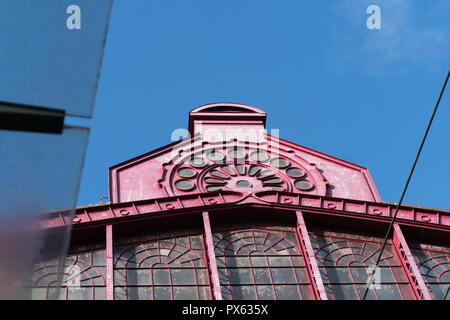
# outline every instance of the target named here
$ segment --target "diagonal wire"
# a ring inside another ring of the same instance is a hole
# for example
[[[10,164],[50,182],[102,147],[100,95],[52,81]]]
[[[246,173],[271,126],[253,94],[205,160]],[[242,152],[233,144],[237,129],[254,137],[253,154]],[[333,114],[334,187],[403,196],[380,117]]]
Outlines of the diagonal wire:
[[[450,284],[449,284],[446,291],[445,295],[444,295],[442,300],[446,300],[447,297],[450,291]]]
[[[402,192],[400,199],[397,204],[396,209],[384,239],[383,244],[378,256],[375,266],[371,272],[368,282],[365,288],[364,294],[362,300],[366,298],[370,285],[372,285],[373,277],[377,269],[387,242],[391,232],[397,215],[410,181],[416,165],[429,131],[439,105],[442,96],[449,78],[450,73],[450,69],[449,69],[445,80],[441,90],[437,101],[423,137],[411,169],[408,177]],[[448,287],[446,295],[448,294],[450,287]],[[444,299],[447,297],[445,295]]]

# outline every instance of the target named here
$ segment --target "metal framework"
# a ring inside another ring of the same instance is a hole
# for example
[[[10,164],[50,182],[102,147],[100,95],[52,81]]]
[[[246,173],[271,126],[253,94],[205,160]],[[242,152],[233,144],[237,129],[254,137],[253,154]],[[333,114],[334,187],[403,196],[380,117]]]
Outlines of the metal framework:
[[[74,252],[70,253],[62,262],[60,259],[50,260],[38,263],[34,268],[31,279],[32,295],[32,299],[45,299],[82,300],[105,299],[106,295],[105,249],[96,249]],[[58,271],[62,268],[62,276],[58,279]]]
[[[423,290],[431,295],[431,299],[442,300],[447,288],[450,284],[450,247],[433,245],[422,241],[423,242],[415,242],[411,243],[410,249],[415,262],[416,262],[418,270],[428,290]]]
[[[259,299],[314,299],[314,294],[305,266],[304,260],[297,240],[295,227],[277,226],[242,228],[214,232],[215,254],[218,264],[219,276],[222,288],[222,296],[226,299],[252,300]]]
[[[381,249],[382,239],[375,237],[362,234],[344,233],[330,231],[321,229],[310,232],[310,236],[322,276],[326,285],[327,293],[332,299],[361,299],[361,292],[367,283],[368,278],[370,274],[370,267],[375,264],[376,255]],[[368,299],[413,299],[414,296],[401,262],[398,256],[392,247],[391,241],[389,241],[383,253],[378,274],[377,284],[371,288]]]
[[[140,214],[133,220],[123,219],[112,224],[95,222],[74,224],[74,233],[95,226],[103,226],[106,248],[87,251],[83,254],[91,257],[103,255],[102,263],[84,264],[76,251],[67,257],[66,268],[82,263],[81,271],[92,275],[84,278],[83,289],[78,291],[64,284],[59,298],[70,299],[80,298],[87,299],[316,299],[359,299],[368,278],[368,273],[381,244],[381,238],[366,232],[340,232],[347,224],[350,228],[356,221],[386,224],[381,215],[364,215],[330,209],[330,202],[340,203],[340,209],[345,202],[337,199],[325,199],[321,201],[328,209],[320,211],[313,207],[297,209],[283,199],[289,199],[289,193],[276,196],[284,205],[268,206],[250,204],[211,208],[207,211],[187,210],[168,210],[164,219],[171,220],[179,219],[180,214],[193,222],[201,219],[201,230],[180,234],[172,233],[165,235],[153,234],[140,238],[133,234],[116,236],[114,230],[123,223],[139,224],[144,221],[161,220],[161,215]],[[450,251],[448,247],[417,244],[420,239],[414,237],[412,250],[403,234],[400,226],[423,228],[423,222],[413,222],[403,219],[394,226],[395,231],[388,243],[381,261],[379,286],[370,290],[368,299],[440,299],[444,285],[450,284]],[[35,272],[34,298],[51,298],[51,278],[57,267],[44,262]],[[243,226],[239,223],[232,224],[234,217],[247,207],[255,211],[270,212],[270,223],[258,224],[258,216],[250,215],[255,223],[250,226]],[[344,227],[330,229],[304,220],[305,215],[309,217],[320,217],[324,220],[345,218]],[[210,217],[223,216],[224,210],[231,213],[226,225],[216,222],[211,223]],[[447,231],[446,227],[428,223],[428,229]],[[108,213],[110,206],[99,206],[97,210]],[[137,213],[143,204],[135,203],[131,206]],[[295,219],[287,224],[279,217],[290,217]],[[218,194],[217,199],[226,199],[228,195]],[[86,215],[85,209],[80,209],[77,215]],[[365,203],[363,207],[368,208],[373,204]]]
[[[211,296],[206,261],[205,262],[203,241],[201,235],[189,235],[170,238],[153,240],[122,245],[115,247],[114,271],[115,275],[115,299],[142,299],[210,299]]]
[[[190,112],[189,129],[191,137],[155,150],[111,167],[109,174],[110,202],[77,209],[72,221],[59,212],[48,213],[39,221],[40,228],[56,229],[73,225],[73,234],[78,241],[101,235],[104,245],[100,248],[83,249],[89,255],[103,254],[102,265],[85,262],[79,269],[91,276],[81,282],[84,294],[77,295],[72,287],[68,288],[66,276],[60,298],[131,299],[360,299],[383,243],[382,239],[395,214],[395,223],[378,268],[374,269],[375,281],[369,292],[368,299],[439,299],[450,282],[450,211],[383,203],[367,169],[264,133],[266,113],[256,108],[244,105],[219,103],[200,107]],[[36,298],[50,298],[58,262],[45,261],[37,266],[34,281]],[[80,264],[78,254],[82,251],[73,249],[64,267]],[[209,139],[212,133],[219,134],[220,138]]]

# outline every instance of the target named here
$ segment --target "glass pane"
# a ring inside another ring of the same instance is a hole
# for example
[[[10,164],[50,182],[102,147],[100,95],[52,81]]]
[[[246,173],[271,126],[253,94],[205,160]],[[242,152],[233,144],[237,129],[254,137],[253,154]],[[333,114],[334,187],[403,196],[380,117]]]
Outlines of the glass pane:
[[[352,285],[333,285],[332,290],[333,293],[336,300],[354,300],[358,299],[358,298],[355,287]]]
[[[380,272],[381,282],[408,282],[407,276],[406,275],[402,269],[402,268],[395,267],[393,268],[379,268]]]
[[[151,271],[148,269],[128,269],[127,272],[126,281],[127,285],[151,285]]]
[[[46,300],[47,298],[47,289],[45,288],[33,288],[31,292],[31,299],[36,300]]]
[[[154,269],[153,271],[152,269],[153,279],[153,284],[157,285],[162,284],[170,284],[170,271],[167,269]]]
[[[257,286],[258,299],[261,300],[274,300],[275,298],[274,294],[274,290],[272,286]]]
[[[202,255],[203,257],[203,241],[201,236],[191,236],[190,238],[191,248],[193,249],[197,249],[201,250]]]
[[[231,292],[233,301],[234,300],[256,300],[255,288],[252,286],[231,286]]]
[[[226,284],[229,283],[229,279],[228,277],[227,270],[225,269],[220,269],[219,267],[218,272],[218,274],[219,280],[222,285],[222,283]]]
[[[174,287],[173,289],[174,295],[174,299],[183,300],[196,300],[198,299],[197,292],[197,288],[195,287]]]
[[[374,300],[381,299],[378,295],[378,297],[375,295],[375,293],[374,289],[369,289],[366,296],[365,300]],[[366,289],[366,285],[357,285],[357,289],[361,300],[363,299],[364,293]]]
[[[94,299],[97,300],[105,300],[106,298],[106,287],[95,287],[94,290]]]
[[[349,283],[353,282],[349,271],[348,268],[327,268],[325,269],[321,269],[326,271],[326,276],[328,276],[328,279],[329,283]]]
[[[177,269],[173,269],[172,271],[171,269],[172,279],[172,284],[176,285],[183,284],[196,284],[195,274],[195,270],[193,269],[182,269],[184,270]]]
[[[48,0],[44,1],[22,0],[2,0],[0,15],[0,69],[2,73],[0,80],[0,101],[5,101],[44,107],[63,109],[69,114],[86,117],[91,117],[103,52],[112,0]]]
[[[253,267],[264,266],[268,266],[267,262],[267,258],[263,256],[253,256],[249,259],[251,259],[251,263]]]
[[[0,166],[2,170],[2,179],[0,179],[0,201],[2,205],[0,209],[0,230],[3,245],[0,246],[0,281],[2,285],[0,292],[0,298],[5,299],[9,298],[22,299],[31,297],[29,289],[22,288],[24,282],[28,279],[35,262],[65,256],[70,235],[70,230],[73,216],[89,133],[88,129],[71,127],[66,127],[61,135],[24,132],[18,132],[0,131]],[[47,218],[59,219],[60,216],[66,222],[66,226],[61,228],[57,232],[35,227],[46,222]],[[17,288],[16,283],[21,283]]]
[[[305,284],[310,283],[308,273],[306,268],[304,267],[300,268],[296,268],[296,272],[297,278],[299,283],[303,283]]]
[[[365,267],[355,267],[351,269],[351,273],[353,277],[354,281],[352,282],[357,283],[367,283],[368,279],[369,279],[369,275]]]
[[[252,284],[253,282],[251,271],[250,269],[233,269],[229,268],[228,271],[228,281],[233,284]]]
[[[126,281],[125,276],[126,270],[115,270],[114,273],[114,285],[118,286],[126,285]]]
[[[83,262],[87,264],[91,264],[91,252],[84,252],[86,253],[81,253],[77,255],[77,258],[78,260]]]
[[[263,268],[254,268],[253,271],[253,273],[256,285],[257,284],[270,284],[271,282],[270,278],[269,269]]]
[[[154,287],[154,299],[157,300],[170,300],[171,298],[171,296],[170,287]]]
[[[447,289],[450,284],[431,284],[430,286],[433,294],[436,300],[442,300],[445,294]],[[450,300],[450,294],[448,294],[446,300]]]
[[[152,287],[128,287],[128,300],[151,300],[153,299],[152,294]],[[123,297],[123,293],[120,297],[120,301]],[[117,295],[116,294],[115,299],[117,299]]]
[[[68,299],[71,300],[91,300],[93,299],[92,294],[93,288],[91,287],[87,287],[73,288],[69,287],[68,290]]]
[[[114,289],[114,299],[117,300],[127,300],[127,288],[123,287],[117,287],[117,285]]]
[[[275,288],[277,297],[277,299],[282,300],[296,300],[300,299],[300,296],[298,286],[294,285],[295,286],[281,285],[274,286],[276,287]]]
[[[232,299],[231,294],[231,288],[228,286],[222,285],[222,281],[221,284],[221,291],[222,299],[225,300],[230,300]]]
[[[307,300],[315,300],[315,296],[312,288],[311,285],[303,285],[301,286],[300,286],[302,297],[302,299]]]
[[[404,300],[412,300],[416,299],[412,290],[409,284],[400,284],[399,286]]]
[[[229,267],[246,267],[250,266],[250,262],[248,257],[235,257],[229,256],[227,257],[226,258],[226,265]],[[221,261],[224,261],[224,258],[220,258],[223,260]],[[225,263],[221,263],[223,264]]]
[[[65,300],[66,298],[66,294],[67,288],[52,287],[48,289],[47,298],[49,300]]]
[[[105,266],[105,250],[98,250],[93,252],[93,266]]]
[[[297,283],[297,281],[295,277],[295,272],[293,268],[271,268],[270,270],[272,275],[273,283]]]
[[[268,258],[270,267],[271,266],[292,266],[292,264],[291,257],[287,256],[271,256],[269,257]]]
[[[397,285],[380,285],[379,288],[375,287],[375,289],[380,300],[402,300],[402,297],[397,287]]]
[[[211,299],[210,288],[209,286],[200,286],[202,287],[198,287],[199,294],[200,296],[200,300],[209,300]],[[222,291],[223,293],[223,288]]]

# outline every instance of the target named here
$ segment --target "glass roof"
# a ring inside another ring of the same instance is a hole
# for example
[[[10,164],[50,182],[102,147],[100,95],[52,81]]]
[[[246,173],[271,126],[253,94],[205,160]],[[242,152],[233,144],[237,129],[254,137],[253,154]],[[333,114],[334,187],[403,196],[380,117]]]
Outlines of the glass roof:
[[[65,110],[67,114],[75,116],[91,117],[104,48],[112,0],[48,0],[44,1],[24,0],[3,0],[1,3],[0,18],[0,68],[2,75],[0,79],[0,101]],[[77,5],[77,9],[71,5]]]

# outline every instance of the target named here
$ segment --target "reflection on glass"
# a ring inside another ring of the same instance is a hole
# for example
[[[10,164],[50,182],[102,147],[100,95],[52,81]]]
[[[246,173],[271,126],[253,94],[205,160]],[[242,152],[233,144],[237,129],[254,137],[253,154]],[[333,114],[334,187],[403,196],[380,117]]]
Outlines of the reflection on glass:
[[[22,0],[2,0],[0,14],[0,32],[2,41],[0,43],[0,69],[2,73],[0,80],[0,101],[12,102],[34,106],[62,109],[68,114],[76,116],[91,117],[100,70],[112,0],[48,0],[44,1]],[[68,24],[68,19],[70,24],[72,17],[80,21],[80,29],[69,29]],[[76,17],[72,16],[75,12],[71,10],[67,13],[70,5],[77,5],[79,9]]]
[[[61,257],[65,256],[70,235],[70,227],[75,206],[89,132],[86,128],[66,127],[61,135],[39,133],[0,131],[0,166],[2,170],[2,179],[0,179],[0,200],[2,204],[0,211],[0,279],[2,285],[0,292],[0,299],[22,299],[31,297],[28,280],[35,262],[52,259],[56,260]],[[60,220],[64,219],[66,225],[61,227],[57,232],[41,228],[47,219],[52,217]],[[60,264],[59,270],[55,270],[54,277],[60,277],[64,266]],[[55,298],[59,295],[57,286],[52,294]]]
[[[215,232],[213,236],[219,276],[219,281],[221,286],[222,298],[227,300],[244,299],[254,300],[259,299],[265,300],[272,299],[314,299],[314,294],[310,286],[306,268],[297,266],[304,266],[303,260],[294,228],[287,227],[271,226],[220,232]]]

